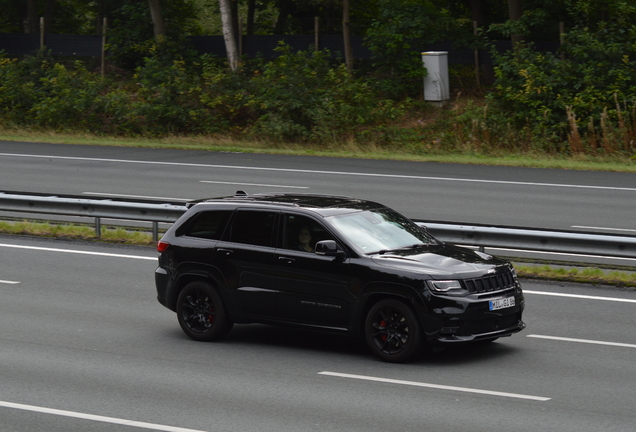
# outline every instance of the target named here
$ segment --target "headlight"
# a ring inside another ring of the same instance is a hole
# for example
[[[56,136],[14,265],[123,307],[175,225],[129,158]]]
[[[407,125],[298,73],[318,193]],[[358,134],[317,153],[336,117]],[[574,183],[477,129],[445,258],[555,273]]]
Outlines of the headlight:
[[[428,280],[427,283],[429,287],[434,293],[438,293],[453,296],[463,296],[468,294],[468,291],[462,287],[460,281],[456,280]]]

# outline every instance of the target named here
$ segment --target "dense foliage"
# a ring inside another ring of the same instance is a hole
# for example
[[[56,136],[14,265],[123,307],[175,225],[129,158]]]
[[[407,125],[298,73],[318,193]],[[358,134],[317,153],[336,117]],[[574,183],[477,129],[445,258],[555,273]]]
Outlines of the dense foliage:
[[[593,2],[581,2],[571,9],[571,16],[578,24],[562,35],[561,45],[557,53],[536,51],[531,43],[524,44],[517,49],[498,57],[497,80],[487,98],[495,112],[506,112],[512,125],[519,130],[530,129],[534,135],[556,143],[567,137],[569,147],[560,149],[576,152],[587,151],[613,152],[618,151],[633,152],[636,148],[636,26],[628,18],[636,16],[636,7],[618,2],[609,2],[610,10],[617,16],[611,21],[590,21],[589,10]]]
[[[291,52],[290,47],[280,46],[281,55],[274,62],[258,62],[252,65],[259,69],[245,69],[238,74],[231,74],[219,60],[204,56],[191,65],[182,60],[167,61],[159,49],[143,63],[128,80],[102,79],[98,74],[89,72],[78,62],[65,65],[56,62],[44,52],[22,61],[0,58],[0,117],[5,125],[89,131],[100,134],[131,135],[202,134],[232,134],[281,141],[317,141],[350,135],[401,117],[405,111],[404,104],[380,99],[365,80],[350,77],[343,65],[331,66],[328,52]]]
[[[99,134],[157,136],[172,134],[219,135],[279,142],[346,143],[399,147],[416,152],[439,151],[537,150],[559,153],[635,153],[636,142],[636,6],[622,0],[526,0],[520,18],[506,20],[506,1],[470,2],[466,0],[369,0],[363,3],[353,2],[352,29],[363,36],[374,57],[370,62],[358,62],[352,75],[327,52],[296,52],[282,45],[277,60],[243,59],[239,72],[231,73],[222,59],[196,55],[183,44],[183,36],[200,33],[199,13],[217,6],[214,0],[162,0],[166,27],[165,38],[154,39],[147,2],[135,0],[33,0],[43,13],[54,3],[58,32],[98,32],[99,17],[109,16],[109,71],[103,78],[90,63],[51,57],[46,51],[19,60],[0,55],[0,126],[32,127],[95,132]],[[453,102],[443,109],[433,109],[421,102],[423,70],[418,47],[441,41],[452,41],[454,47],[486,48],[493,40],[512,37],[519,42],[514,51],[493,54],[495,81],[478,86],[471,67],[451,66]],[[306,31],[312,14],[329,20],[328,28],[335,29],[339,2],[264,0],[253,3],[257,11],[288,13],[269,23],[287,31]],[[22,14],[25,4],[17,0],[0,0],[7,17]],[[0,31],[20,31],[20,22],[0,19]],[[555,52],[537,49],[538,43],[548,40],[561,43]],[[466,94],[478,96],[475,103],[463,103]],[[473,20],[479,23],[479,32],[473,34]]]

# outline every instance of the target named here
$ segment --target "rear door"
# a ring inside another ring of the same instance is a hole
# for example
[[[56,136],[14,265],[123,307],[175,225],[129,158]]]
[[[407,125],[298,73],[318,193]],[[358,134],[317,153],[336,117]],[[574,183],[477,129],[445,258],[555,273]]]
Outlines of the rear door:
[[[229,289],[235,306],[238,311],[249,316],[262,317],[274,317],[278,315],[280,305],[277,299],[276,276],[277,255],[275,245],[275,240],[278,212],[269,210],[237,209],[232,217],[230,224],[226,230],[221,241],[216,244],[215,253],[215,260],[225,280],[225,284]]]

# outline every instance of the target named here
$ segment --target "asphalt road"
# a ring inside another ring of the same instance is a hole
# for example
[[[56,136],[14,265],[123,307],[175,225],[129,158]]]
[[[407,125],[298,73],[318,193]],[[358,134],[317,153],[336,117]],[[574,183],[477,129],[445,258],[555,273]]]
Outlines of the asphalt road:
[[[155,430],[179,432],[208,431],[413,431],[626,432],[634,430],[636,390],[636,291],[612,288],[525,282],[527,330],[487,346],[450,350],[400,366],[377,361],[362,342],[329,335],[257,325],[236,326],[221,343],[196,343],[181,333],[175,315],[157,303],[152,279],[157,257],[153,249],[4,236],[0,236],[0,429],[4,432],[132,431]]]
[[[400,211],[410,218],[433,221],[540,228],[634,235],[636,230],[636,174],[411,162],[367,160],[302,156],[269,155],[93,146],[81,146],[10,142],[0,142],[0,184],[3,190],[60,194],[82,194],[88,197],[113,196],[183,200],[230,195],[240,188],[250,193],[277,191],[347,195],[382,202]]]

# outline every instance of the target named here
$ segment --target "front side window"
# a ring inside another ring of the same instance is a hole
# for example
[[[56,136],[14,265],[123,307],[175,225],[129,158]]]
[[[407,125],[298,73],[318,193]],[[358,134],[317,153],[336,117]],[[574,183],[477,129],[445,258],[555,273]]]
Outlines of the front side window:
[[[252,245],[273,247],[273,238],[274,224],[276,217],[276,212],[238,210],[234,217],[227,241]]]
[[[330,218],[332,225],[356,247],[366,254],[380,253],[419,246],[437,243],[435,239],[410,220],[387,208],[358,212]]]
[[[319,241],[333,239],[331,235],[318,223],[309,217],[293,214],[288,214],[284,216],[282,247],[286,249],[308,252],[315,252],[315,244]]]

